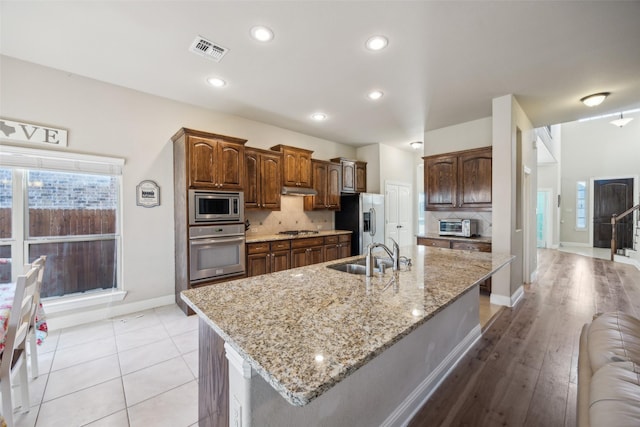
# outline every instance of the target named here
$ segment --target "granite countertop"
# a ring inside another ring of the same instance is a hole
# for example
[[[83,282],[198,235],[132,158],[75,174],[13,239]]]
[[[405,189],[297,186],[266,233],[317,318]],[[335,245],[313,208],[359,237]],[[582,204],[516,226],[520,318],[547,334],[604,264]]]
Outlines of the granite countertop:
[[[348,234],[352,234],[352,231],[340,230],[318,230],[318,233],[306,234],[295,235],[275,234],[255,234],[248,232],[246,235],[246,243],[255,243],[269,241],[286,240],[307,238],[328,236],[335,235]]]
[[[291,404],[297,406],[306,405],[422,324],[513,259],[512,255],[433,248],[415,245],[401,249],[401,255],[412,258],[413,266],[408,270],[398,272],[393,282],[394,274],[389,268],[384,275],[367,278],[363,275],[354,275],[331,269],[325,266],[362,258],[354,257],[183,291],[182,297],[192,309],[249,363],[251,367]]]
[[[466,237],[450,236],[442,236],[437,233],[425,233],[417,236],[418,238],[422,237],[424,238],[445,240],[454,241],[472,242],[487,243],[491,243],[493,239],[489,236]]]

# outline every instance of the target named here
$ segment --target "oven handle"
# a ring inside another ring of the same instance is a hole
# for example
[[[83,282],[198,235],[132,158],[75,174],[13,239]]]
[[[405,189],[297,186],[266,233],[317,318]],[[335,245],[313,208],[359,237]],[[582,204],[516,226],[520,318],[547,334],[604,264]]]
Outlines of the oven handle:
[[[193,246],[208,245],[214,243],[233,243],[240,242],[244,243],[245,239],[244,235],[239,237],[227,238],[205,238],[191,239],[189,243]]]

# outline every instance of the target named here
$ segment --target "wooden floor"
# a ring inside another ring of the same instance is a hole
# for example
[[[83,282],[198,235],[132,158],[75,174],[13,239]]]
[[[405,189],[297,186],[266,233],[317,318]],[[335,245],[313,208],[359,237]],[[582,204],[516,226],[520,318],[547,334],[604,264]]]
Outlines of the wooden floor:
[[[484,330],[482,338],[467,354],[416,415],[409,425],[413,427],[422,426],[572,426],[576,425],[577,366],[579,335],[583,324],[590,321],[594,313],[618,310],[638,316],[640,312],[640,272],[634,266],[547,249],[538,251],[538,278],[530,285],[525,286],[525,297],[515,308],[502,310]]]

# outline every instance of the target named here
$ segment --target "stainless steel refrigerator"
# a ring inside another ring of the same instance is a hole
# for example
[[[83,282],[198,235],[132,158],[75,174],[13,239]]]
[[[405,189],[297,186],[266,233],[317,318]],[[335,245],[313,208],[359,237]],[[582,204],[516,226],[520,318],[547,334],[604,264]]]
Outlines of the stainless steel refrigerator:
[[[385,220],[384,216],[385,210],[384,195],[380,194],[364,193],[349,195],[343,194],[341,197],[341,210],[335,213],[335,229],[352,231],[352,240],[351,255],[357,255],[364,254],[369,243],[384,243],[385,229]]]

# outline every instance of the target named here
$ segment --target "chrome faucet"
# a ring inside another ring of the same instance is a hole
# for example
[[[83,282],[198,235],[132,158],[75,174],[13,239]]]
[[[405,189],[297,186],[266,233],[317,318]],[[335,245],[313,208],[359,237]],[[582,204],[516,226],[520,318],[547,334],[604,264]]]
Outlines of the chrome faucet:
[[[372,253],[373,249],[379,247],[383,248],[392,259],[392,268],[394,272],[399,270],[399,261],[400,257],[399,252],[399,246],[394,239],[390,238],[393,243],[393,252],[385,245],[381,243],[372,243],[367,246],[366,261],[366,276],[370,278],[373,274],[375,265],[375,258]]]

